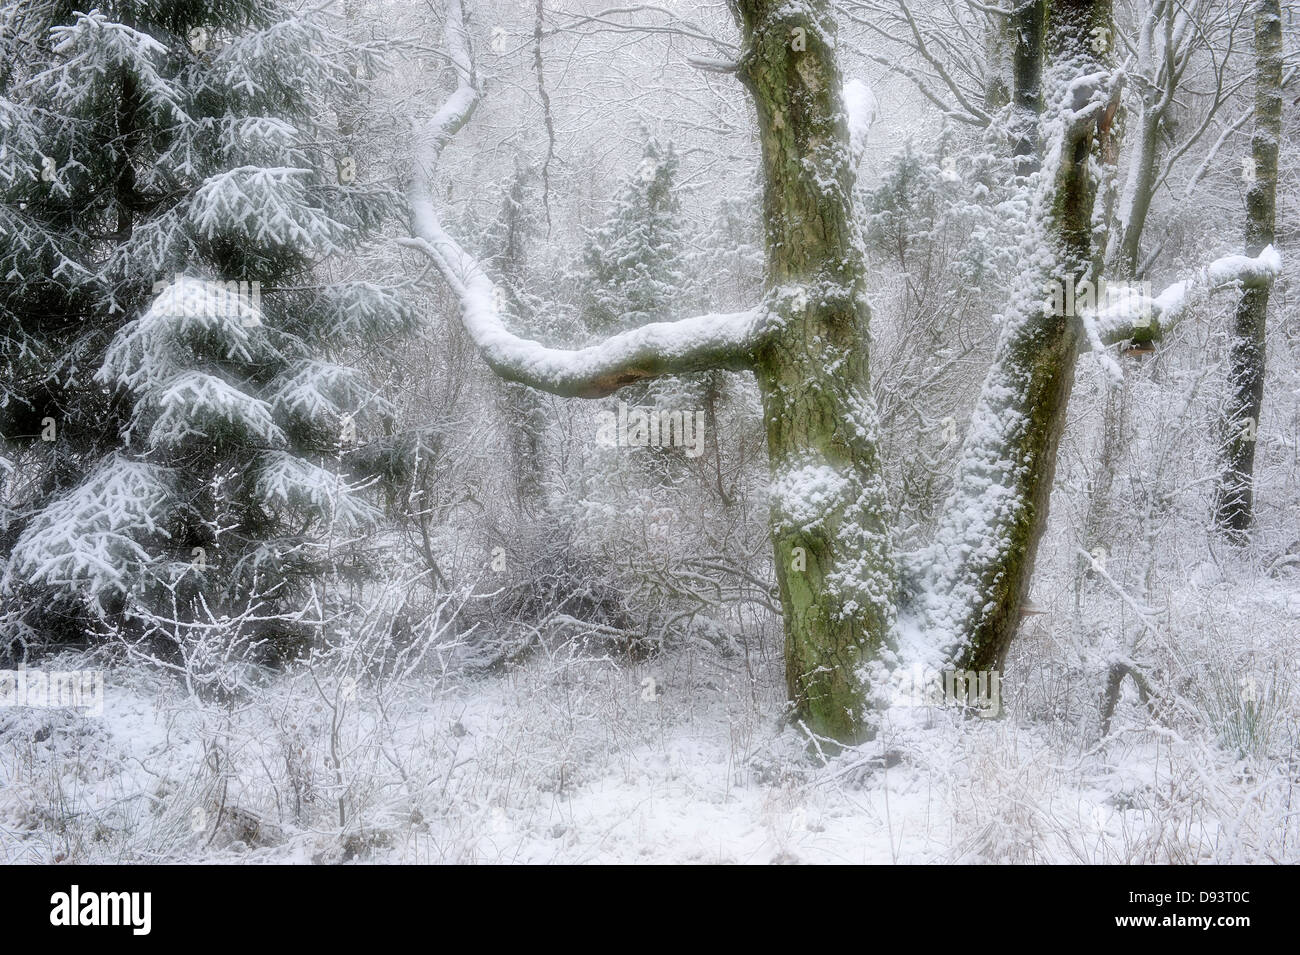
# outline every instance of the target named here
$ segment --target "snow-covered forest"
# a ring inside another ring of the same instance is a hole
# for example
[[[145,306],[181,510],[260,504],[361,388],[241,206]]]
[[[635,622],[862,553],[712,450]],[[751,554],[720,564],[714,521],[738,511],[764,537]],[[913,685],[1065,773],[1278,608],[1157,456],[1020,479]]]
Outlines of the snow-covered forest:
[[[1300,78],[1297,0],[736,0],[610,5],[600,0],[0,0],[0,862],[1300,863],[1300,267]]]

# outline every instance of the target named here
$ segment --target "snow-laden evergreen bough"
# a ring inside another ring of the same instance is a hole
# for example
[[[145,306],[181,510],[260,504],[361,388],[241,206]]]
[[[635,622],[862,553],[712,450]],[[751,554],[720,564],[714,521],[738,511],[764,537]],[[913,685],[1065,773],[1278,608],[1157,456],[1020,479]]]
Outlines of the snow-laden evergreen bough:
[[[353,555],[348,544],[378,516],[361,488],[371,477],[348,453],[385,422],[389,407],[350,363],[360,348],[404,331],[413,315],[390,285],[322,279],[324,264],[361,249],[395,207],[393,190],[364,183],[341,122],[360,91],[356,78],[378,68],[377,50],[341,40],[328,16],[265,0],[209,4],[123,3],[83,13],[62,2],[39,1],[0,5],[0,275],[0,365],[0,433],[11,461],[2,529],[4,610],[27,637],[80,636],[86,631],[175,638],[196,621],[205,625],[257,609],[259,628],[248,639],[271,651],[303,637],[302,595]]]
[[[720,367],[754,372],[762,395],[772,479],[771,529],[786,636],[787,687],[797,720],[813,735],[852,742],[871,732],[872,686],[881,686],[891,664],[1000,668],[1017,628],[1041,535],[1077,357],[1084,350],[1132,337],[1151,338],[1180,317],[1196,287],[1271,282],[1281,268],[1276,252],[1226,259],[1156,297],[1093,314],[1058,314],[1047,304],[1051,283],[1101,278],[1093,228],[1099,170],[1114,151],[1113,107],[1123,75],[1096,36],[1111,32],[1111,6],[1102,0],[1060,0],[1050,6],[1047,28],[1046,110],[1039,131],[1043,157],[1020,276],[960,460],[956,484],[932,547],[900,558],[891,542],[874,407],[867,379],[868,311],[862,240],[853,191],[869,100],[855,85],[845,94],[835,54],[835,23],[827,1],[733,0],[731,7],[743,39],[735,62],[699,57],[700,68],[736,75],[753,97],[762,151],[768,290],[763,302],[744,312],[650,323],[581,349],[554,349],[511,333],[495,303],[493,278],[440,224],[433,201],[433,179],[440,155],[470,118],[480,97],[463,0],[448,0],[445,39],[458,84],[424,131],[411,192],[413,246],[428,255],[459,299],[464,326],[498,375],[554,394],[597,398],[635,381]]]

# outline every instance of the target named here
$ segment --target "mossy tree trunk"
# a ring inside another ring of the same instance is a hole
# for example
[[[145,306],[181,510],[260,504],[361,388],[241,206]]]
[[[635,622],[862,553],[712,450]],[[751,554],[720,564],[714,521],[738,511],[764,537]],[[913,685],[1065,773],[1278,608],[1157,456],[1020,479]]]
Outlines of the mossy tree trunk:
[[[825,2],[794,6],[776,0],[738,0],[736,7],[745,38],[740,74],[756,105],[766,186],[764,199],[769,297],[777,326],[755,353],[755,369],[762,396],[773,484],[772,519],[776,572],[785,621],[787,683],[797,716],[813,732],[845,742],[865,735],[866,666],[889,636],[894,618],[895,577],[876,430],[876,415],[868,380],[868,308],[864,284],[864,261],[852,196],[854,178],[841,95],[841,79],[834,55],[834,25]]]
[[[1230,539],[1245,540],[1252,525],[1256,442],[1263,402],[1265,367],[1265,331],[1270,285],[1245,288],[1236,308],[1230,358],[1231,389],[1223,445],[1224,469],[1216,492],[1215,523]],[[1245,244],[1247,255],[1255,256],[1274,241],[1279,147],[1282,128],[1282,38],[1279,0],[1256,0],[1254,15],[1256,69],[1255,124],[1251,154],[1254,179],[1247,193]]]
[[[1027,595],[1038,545],[1045,528],[1058,451],[1074,377],[1082,328],[1070,309],[1050,306],[1051,289],[1095,276],[1091,223],[1097,191],[1097,153],[1109,149],[1107,119],[1114,93],[1101,78],[1110,76],[1105,66],[1106,46],[1095,39],[1110,35],[1110,7],[1104,0],[1055,0],[1047,14],[1047,47],[1050,65],[1043,83],[1060,141],[1044,144],[1044,155],[1052,157],[1040,174],[1025,252],[1029,265],[1019,278],[991,369],[975,411],[953,491],[939,527],[922,595],[928,623],[948,658],[971,670],[1001,670]]]

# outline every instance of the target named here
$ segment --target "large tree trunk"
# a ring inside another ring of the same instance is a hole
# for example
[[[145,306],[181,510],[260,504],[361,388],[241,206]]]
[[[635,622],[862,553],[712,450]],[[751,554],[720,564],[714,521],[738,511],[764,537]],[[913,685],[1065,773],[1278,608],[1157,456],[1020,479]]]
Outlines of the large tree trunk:
[[[764,169],[769,301],[780,317],[777,329],[757,351],[755,368],[763,402],[773,483],[772,518],[776,570],[785,620],[787,683],[796,714],[815,733],[845,742],[865,735],[866,664],[890,636],[894,619],[895,573],[890,544],[874,404],[868,382],[868,313],[861,248],[852,197],[854,173],[848,150],[839,73],[833,53],[834,25],[824,1],[798,6],[775,0],[738,0],[746,51],[739,71],[756,104]]]
[[[1020,275],[991,369],[975,412],[953,492],[938,530],[922,594],[926,624],[943,656],[973,670],[999,670],[1018,627],[1046,517],[1066,410],[1074,379],[1081,329],[1077,317],[1046,303],[1051,289],[1061,283],[1097,277],[1091,247],[1091,225],[1097,188],[1094,150],[1106,149],[1114,91],[1107,88],[1104,49],[1092,42],[1096,30],[1110,30],[1110,7],[1104,0],[1056,0],[1048,13],[1047,38],[1050,65],[1045,81],[1048,106],[1060,131],[1058,141],[1045,144],[1046,164],[1039,183],[1025,258],[1032,264]]]
[[[1265,365],[1265,327],[1270,288],[1268,284],[1245,288],[1236,308],[1230,359],[1230,379],[1233,391],[1229,401],[1223,446],[1224,470],[1216,492],[1215,522],[1231,539],[1245,539],[1253,519],[1253,492],[1256,440],[1263,400]],[[1274,241],[1279,144],[1282,124],[1282,44],[1279,0],[1256,0],[1254,20],[1256,65],[1255,130],[1251,145],[1255,179],[1248,191],[1245,236],[1246,253],[1254,257]]]

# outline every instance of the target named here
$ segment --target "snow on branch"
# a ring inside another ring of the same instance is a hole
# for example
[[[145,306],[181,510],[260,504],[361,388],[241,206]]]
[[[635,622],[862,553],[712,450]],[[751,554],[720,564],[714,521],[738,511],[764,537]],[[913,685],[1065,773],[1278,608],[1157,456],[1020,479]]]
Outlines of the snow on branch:
[[[169,53],[163,43],[146,33],[114,20],[97,8],[87,13],[75,13],[75,22],[70,25],[53,27],[50,32],[54,51],[60,58],[58,65],[36,75],[30,82],[48,89],[56,100],[67,108],[79,110],[94,107],[101,88],[96,78],[123,71],[134,78],[140,103],[157,120],[164,123],[191,123],[182,106],[185,97],[172,80],[165,78],[158,69]]]
[[[357,495],[363,486],[345,482],[336,473],[288,452],[272,450],[263,455],[259,463],[255,487],[257,496],[269,507],[303,511],[314,518],[334,521],[350,534],[378,526],[382,516],[376,508]]]
[[[479,99],[462,0],[448,0],[445,34],[449,58],[457,73],[457,88],[429,122],[416,157],[411,196],[413,238],[402,243],[426,254],[459,299],[463,324],[488,364],[500,377],[566,397],[600,397],[634,381],[713,368],[746,369],[767,325],[765,309],[759,307],[740,313],[698,316],[673,322],[654,323],[618,334],[596,345],[578,349],[554,349],[511,333],[501,317],[504,299],[478,261],[442,228],[433,203],[432,180],[442,151],[470,117]]]
[[[103,613],[102,598],[110,593],[128,593],[131,579],[156,560],[150,545],[170,536],[166,526],[167,472],[155,465],[111,454],[80,483],[43,509],[21,535],[11,551],[10,563],[0,584],[6,591],[25,583],[48,586],[72,594],[82,594],[94,608]]]
[[[698,55],[688,55],[687,60],[688,64],[701,71],[728,74],[738,73],[739,64],[734,60]]]
[[[1197,292],[1204,291],[1211,293],[1231,287],[1268,287],[1282,272],[1282,255],[1270,244],[1257,257],[1231,255],[1219,258],[1190,278],[1172,284],[1159,294],[1152,296],[1138,292],[1124,295],[1084,318],[1090,326],[1089,335],[1094,341],[1109,345],[1136,338],[1153,341],[1184,317]]]

